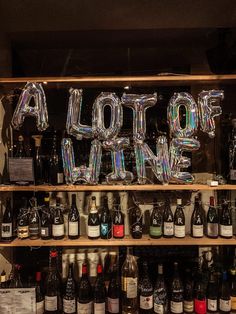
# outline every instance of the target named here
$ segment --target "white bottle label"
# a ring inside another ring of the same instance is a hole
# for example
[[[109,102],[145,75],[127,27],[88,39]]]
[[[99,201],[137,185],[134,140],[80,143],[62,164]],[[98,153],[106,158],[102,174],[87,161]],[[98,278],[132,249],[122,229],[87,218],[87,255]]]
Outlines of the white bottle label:
[[[164,305],[162,304],[158,304],[154,303],[154,313],[160,314],[164,314]]]
[[[74,222],[70,221],[69,222],[68,234],[71,236],[77,236],[79,231],[79,228],[78,221]]]
[[[114,298],[109,298],[108,296],[108,312],[111,313],[119,313],[119,298],[113,299]]]
[[[153,307],[153,295],[149,296],[140,296],[140,308],[145,310],[152,309]]]
[[[88,226],[88,230],[87,230],[89,238],[90,237],[99,237],[100,235],[100,225],[96,225],[98,226]]]
[[[169,236],[173,236],[174,234],[174,223],[172,222],[164,222],[164,232],[163,230],[164,235]]]
[[[224,225],[220,225],[220,235],[223,236],[228,237],[232,237],[233,233],[233,229],[232,225],[228,226]]]
[[[217,311],[217,300],[209,299],[207,299],[207,310],[212,311]]]
[[[183,312],[183,302],[179,302],[171,301],[171,311],[172,313],[176,313],[178,314]]]
[[[36,305],[36,313],[39,314],[44,314],[44,300],[40,301],[42,302],[37,302]]]
[[[137,296],[138,279],[137,278],[129,277],[122,277],[122,290],[126,292],[127,299],[128,298],[136,298]]]
[[[183,307],[185,312],[188,313],[192,313],[194,309],[194,301],[190,301],[184,300],[184,302]]]
[[[71,300],[63,299],[63,309],[64,313],[69,313],[67,314],[75,313],[76,311],[76,303],[75,299]]]
[[[64,179],[64,177],[63,173],[57,173],[57,182],[58,184],[62,184]]]
[[[236,170],[235,169],[231,169],[230,172],[230,180],[236,180]]]
[[[57,237],[65,235],[64,234],[64,224],[57,225],[53,224],[52,227],[52,235]]]
[[[231,311],[231,300],[226,300],[220,299],[219,306],[220,311],[229,312]]]
[[[49,227],[41,227],[41,236],[45,236],[45,237],[49,236]]]
[[[174,227],[174,233],[175,237],[185,237],[185,225],[182,226],[176,225]]]
[[[45,296],[45,310],[48,311],[56,311],[58,310],[57,305],[57,296]]]
[[[2,238],[5,238],[12,237],[12,223],[2,223]]]
[[[105,302],[103,303],[94,303],[94,314],[105,314]]]
[[[203,237],[203,225],[193,225],[192,229],[193,231],[193,237]]]
[[[86,303],[85,304],[77,302],[77,313],[80,314],[92,314],[92,302]]]

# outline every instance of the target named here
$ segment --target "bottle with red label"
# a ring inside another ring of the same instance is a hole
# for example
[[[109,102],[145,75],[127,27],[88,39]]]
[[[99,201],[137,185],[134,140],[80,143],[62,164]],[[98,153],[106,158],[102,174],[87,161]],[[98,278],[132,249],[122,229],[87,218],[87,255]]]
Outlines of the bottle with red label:
[[[119,201],[116,201],[115,208],[113,216],[113,237],[116,238],[124,238],[124,214],[122,213]]]
[[[102,264],[101,266],[100,262],[97,266],[97,276],[94,289],[94,314],[105,314],[106,312],[106,289],[103,274]]]
[[[205,314],[207,313],[206,306],[206,294],[204,290],[203,284],[201,281],[197,283],[196,290],[196,294],[194,300],[194,309],[196,314]]]

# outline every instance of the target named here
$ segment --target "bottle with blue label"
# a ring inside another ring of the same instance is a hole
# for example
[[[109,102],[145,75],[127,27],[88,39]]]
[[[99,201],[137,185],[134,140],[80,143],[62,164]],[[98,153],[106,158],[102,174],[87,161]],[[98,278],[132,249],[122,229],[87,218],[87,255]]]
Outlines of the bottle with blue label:
[[[101,213],[100,222],[100,234],[102,239],[110,239],[112,236],[112,220],[110,212],[108,205],[108,199],[105,195],[104,199],[103,206]]]

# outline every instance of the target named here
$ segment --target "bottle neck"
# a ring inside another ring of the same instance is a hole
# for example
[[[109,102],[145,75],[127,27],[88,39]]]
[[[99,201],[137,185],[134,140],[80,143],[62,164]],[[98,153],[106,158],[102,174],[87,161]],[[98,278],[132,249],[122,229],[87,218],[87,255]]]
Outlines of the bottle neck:
[[[210,206],[213,207],[214,207],[214,197],[210,197]]]
[[[163,275],[163,266],[164,265],[160,264],[158,266],[158,275]]]
[[[92,200],[90,212],[93,213],[97,213],[96,202],[96,200]]]
[[[70,264],[69,267],[68,278],[73,278],[73,264]]]
[[[87,266],[88,265],[84,264],[82,266],[82,277],[87,277],[88,273],[87,270]]]
[[[40,283],[41,279],[41,272],[36,272],[36,282],[39,283]]]

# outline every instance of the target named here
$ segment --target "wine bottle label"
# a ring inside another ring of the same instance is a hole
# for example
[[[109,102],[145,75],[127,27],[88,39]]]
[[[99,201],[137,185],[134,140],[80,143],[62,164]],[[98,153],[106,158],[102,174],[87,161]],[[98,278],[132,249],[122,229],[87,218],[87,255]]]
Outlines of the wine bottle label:
[[[92,314],[92,302],[87,303],[83,303],[77,302],[77,313],[80,314]]]
[[[185,225],[182,226],[176,225],[174,227],[174,233],[175,237],[185,237]]]
[[[2,223],[2,238],[8,238],[12,237],[12,223]]]
[[[211,311],[212,312],[217,311],[217,299],[207,299],[207,310]]]
[[[209,223],[211,222],[207,223],[207,234],[208,236],[217,237],[218,235],[219,230],[218,225],[217,223]]]
[[[174,313],[178,314],[183,312],[183,302],[178,302],[172,301],[170,302],[171,312]]]
[[[230,312],[231,308],[231,300],[224,300],[220,298],[219,307],[220,311],[226,312]]]
[[[45,310],[48,311],[56,311],[58,310],[57,297],[58,296],[45,296]]]
[[[192,229],[193,233],[193,237],[203,237],[203,225],[194,225],[193,223]]]
[[[231,306],[232,310],[236,310],[236,297],[235,296],[231,296]]]
[[[108,223],[101,223],[101,229],[100,229],[102,237],[103,236],[107,236],[109,231],[109,227]]]
[[[183,309],[184,307],[184,312],[188,313],[192,313],[194,310],[194,301],[192,300],[190,301],[184,300]]]
[[[230,180],[236,180],[236,169],[231,169],[230,172]]]
[[[57,182],[58,184],[62,184],[64,180],[64,176],[63,173],[57,173]]]
[[[65,235],[64,234],[64,224],[61,224],[57,225],[53,224],[52,227],[52,235],[57,237]]]
[[[50,236],[49,235],[49,227],[41,227],[41,236],[46,237]]]
[[[44,314],[44,300],[41,301],[36,303],[36,314]]]
[[[63,309],[64,313],[68,314],[75,313],[76,311],[76,301],[75,299],[71,300],[63,299]]]
[[[108,312],[111,313],[119,313],[119,298],[109,298],[109,296],[107,300],[108,302]]]
[[[38,235],[39,233],[39,225],[37,224],[33,225],[30,225],[29,228],[29,234],[32,235]]]
[[[144,296],[140,295],[140,308],[145,310],[152,309],[153,307],[153,295],[149,296]]]
[[[194,305],[196,314],[206,314],[206,300],[207,299],[203,300],[194,299]]]
[[[150,226],[150,235],[155,236],[161,236],[162,234],[162,228],[159,226]]]
[[[174,223],[172,222],[164,222],[164,227],[163,231],[164,235],[169,236],[173,236],[174,234]]]
[[[224,237],[232,237],[233,233],[233,229],[232,225],[227,226],[225,225],[220,225],[220,235]]]
[[[105,302],[103,303],[95,303],[94,301],[94,314],[105,314]]]
[[[126,294],[127,298],[136,298],[137,296],[137,286],[138,280],[137,278],[129,277],[122,277],[122,290],[127,293]]]
[[[92,238],[92,237],[96,237],[95,238],[100,236],[100,227],[99,225],[93,226],[88,225],[88,231],[87,229],[88,235],[88,236]]]
[[[160,314],[164,314],[164,306],[165,305],[161,304],[154,303],[154,313]]]
[[[68,234],[71,236],[78,236],[79,230],[79,225],[78,221],[75,222],[69,221],[69,227]]]
[[[18,226],[17,230],[17,234],[18,238],[22,239],[25,238],[29,237],[29,227],[27,226]]]
[[[119,238],[120,236],[120,238],[124,237],[124,225],[113,225],[113,236]]]

